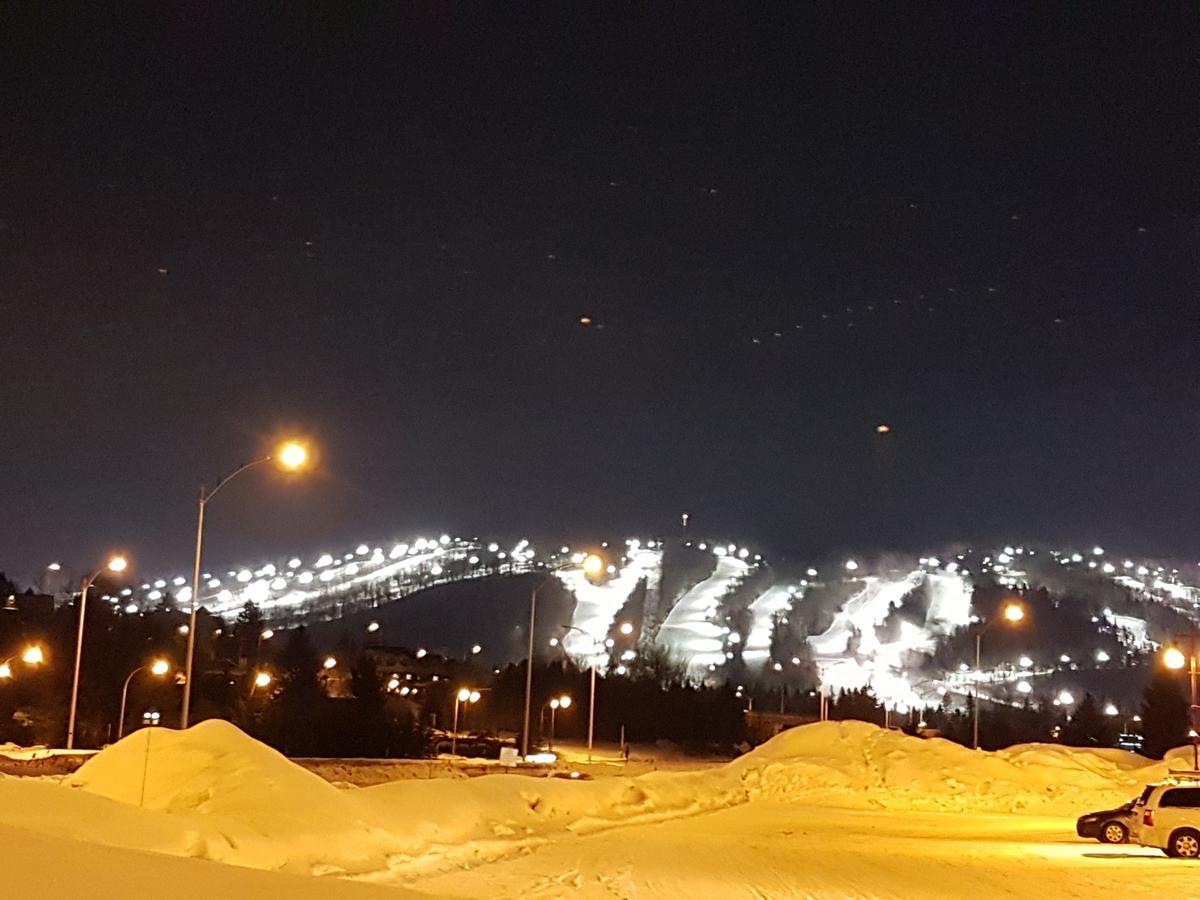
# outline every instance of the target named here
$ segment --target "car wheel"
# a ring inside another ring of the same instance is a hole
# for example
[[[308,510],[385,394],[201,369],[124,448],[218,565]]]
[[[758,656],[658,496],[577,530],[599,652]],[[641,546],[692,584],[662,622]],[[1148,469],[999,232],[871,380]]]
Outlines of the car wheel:
[[[1115,844],[1120,844],[1128,842],[1128,829],[1122,823],[1114,821],[1109,821],[1102,826],[1099,837],[1100,841],[1104,843]]]
[[[1192,859],[1200,858],[1200,833],[1190,829],[1180,829],[1171,835],[1168,844],[1168,851],[1170,855],[1177,858]]]

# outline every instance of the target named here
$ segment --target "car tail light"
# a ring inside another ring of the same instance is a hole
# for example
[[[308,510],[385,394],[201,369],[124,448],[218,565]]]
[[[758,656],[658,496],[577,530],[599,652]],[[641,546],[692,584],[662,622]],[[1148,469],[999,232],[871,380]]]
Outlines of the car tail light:
[[[1146,809],[1143,814],[1142,824],[1149,827],[1153,827],[1154,823],[1153,809]]]

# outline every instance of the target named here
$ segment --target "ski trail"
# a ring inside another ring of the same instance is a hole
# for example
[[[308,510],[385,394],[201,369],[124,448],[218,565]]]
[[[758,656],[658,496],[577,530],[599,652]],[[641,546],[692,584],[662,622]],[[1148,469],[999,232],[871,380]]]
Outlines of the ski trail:
[[[658,632],[658,641],[667,645],[674,654],[688,662],[689,672],[696,677],[706,674],[709,665],[724,663],[724,628],[711,621],[720,598],[736,579],[742,577],[749,568],[746,563],[731,556],[719,557],[712,575],[685,593],[671,610]]]

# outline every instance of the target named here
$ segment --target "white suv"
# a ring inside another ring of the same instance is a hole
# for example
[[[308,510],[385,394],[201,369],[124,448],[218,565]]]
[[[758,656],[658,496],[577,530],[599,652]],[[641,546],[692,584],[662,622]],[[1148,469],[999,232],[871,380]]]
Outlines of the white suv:
[[[1136,843],[1161,849],[1169,856],[1190,859],[1200,859],[1200,777],[1185,777],[1147,786],[1136,802],[1134,809],[1132,838]]]

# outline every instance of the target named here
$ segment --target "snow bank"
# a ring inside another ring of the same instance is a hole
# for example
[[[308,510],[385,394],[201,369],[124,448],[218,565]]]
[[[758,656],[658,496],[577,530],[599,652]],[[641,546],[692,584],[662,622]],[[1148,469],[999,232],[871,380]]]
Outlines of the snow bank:
[[[1168,763],[1153,762],[1123,750],[1071,748],[1053,744],[1026,744],[995,752],[975,751],[943,739],[923,740],[858,721],[816,723],[787,731],[729,765],[741,771],[751,796],[810,798],[842,804],[921,810],[1074,812],[1111,801],[1115,805],[1131,798],[1144,784],[1167,775]]]
[[[157,728],[140,730],[94,756],[67,783],[90,793],[196,824],[188,854],[257,867],[311,873],[375,871],[385,866],[389,847],[387,836],[365,822],[354,796],[341,791],[225,721],[207,720],[183,732]]]
[[[557,832],[585,833],[622,824],[642,823],[745,803],[747,794],[737,773],[657,772],[633,778],[616,777],[587,782],[502,774],[474,779],[405,781],[342,791],[223,721],[209,720],[183,732],[144,728],[95,756],[66,783],[84,796],[55,798],[84,805],[85,816],[74,816],[59,802],[32,826],[51,832],[62,818],[112,822],[97,839],[111,845],[205,858],[251,867],[317,874],[377,875],[401,870],[410,872],[504,855],[524,843],[543,840]],[[0,805],[6,802],[5,785],[0,782]],[[87,829],[72,835],[87,839]]]
[[[399,782],[341,791],[224,722],[210,720],[181,733],[163,729],[142,730],[98,754],[64,785],[0,779],[0,804],[27,829],[119,847],[211,859],[250,867],[314,874],[347,874],[394,882],[422,873],[497,859],[558,837],[718,810],[760,800],[789,800],[850,808],[935,811],[1021,811],[1070,815],[1126,800],[1146,782],[1166,775],[1167,763],[1151,763],[1125,751],[1069,749],[1056,745],[1026,745],[995,753],[976,752],[942,740],[921,740],[859,722],[828,722],[791,729],[730,764],[694,771],[671,771],[579,781],[511,775]]]

